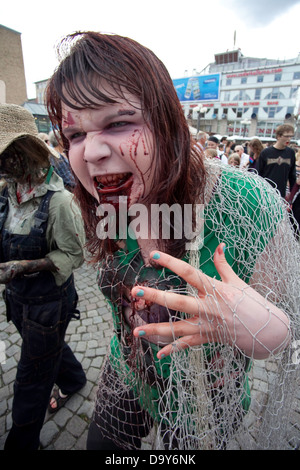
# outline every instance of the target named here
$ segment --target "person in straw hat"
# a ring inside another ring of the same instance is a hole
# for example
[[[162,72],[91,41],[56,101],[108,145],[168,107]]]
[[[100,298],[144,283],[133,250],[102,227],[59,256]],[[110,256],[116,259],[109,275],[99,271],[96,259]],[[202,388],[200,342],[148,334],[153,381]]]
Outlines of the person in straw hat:
[[[11,104],[0,104],[0,171],[1,185],[0,208],[0,283],[5,284],[4,297],[7,313],[7,319],[12,321],[22,336],[21,353],[14,386],[14,397],[12,411],[12,426],[5,443],[5,450],[17,449],[32,450],[38,449],[40,444],[39,438],[48,405],[51,411],[57,411],[71,395],[83,387],[86,381],[85,373],[70,348],[64,341],[65,332],[71,317],[78,317],[77,302],[78,298],[74,282],[73,270],[82,265],[83,261],[84,228],[79,209],[69,191],[65,190],[61,179],[57,176],[49,162],[50,147],[39,137],[33,116],[25,108]]]

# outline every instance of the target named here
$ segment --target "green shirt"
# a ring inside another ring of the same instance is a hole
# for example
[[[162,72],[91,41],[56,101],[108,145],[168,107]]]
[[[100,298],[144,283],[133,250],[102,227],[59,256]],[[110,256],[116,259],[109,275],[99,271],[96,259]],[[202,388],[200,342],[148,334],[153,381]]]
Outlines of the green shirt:
[[[271,189],[265,187],[266,183],[260,181],[246,172],[242,177],[240,172],[234,171],[225,167],[222,172],[211,198],[204,210],[204,222],[203,243],[199,246],[200,268],[204,273],[214,278],[221,279],[213,263],[213,255],[219,243],[223,242],[227,245],[226,258],[233,269],[244,281],[248,283],[254,271],[257,258],[261,255],[269,240],[274,236],[276,229],[282,218],[282,207],[278,203],[278,195]],[[160,393],[157,387],[139,383],[141,379],[122,359],[125,341],[124,332],[121,341],[121,334],[124,324],[121,312],[122,306],[113,301],[105,290],[103,291],[112,305],[114,324],[117,334],[112,338],[110,362],[122,377],[124,368],[128,371],[123,377],[136,393],[143,407],[147,409],[154,418],[158,416],[156,406]],[[137,242],[129,239],[127,243],[127,250],[119,250],[114,256],[116,263],[116,272],[122,270],[127,273],[132,262],[139,250]],[[159,377],[169,377],[170,356],[158,361],[156,354],[160,348],[154,344],[151,344],[153,362]],[[250,399],[246,375],[240,393],[244,409],[249,409]],[[204,351],[208,361],[210,356],[210,345],[204,345]],[[136,272],[147,271],[142,261]],[[129,325],[125,325],[125,332],[130,330]],[[158,279],[162,271],[158,270]],[[143,273],[144,278],[147,279],[147,274]],[[139,279],[135,282],[139,285]],[[244,394],[243,390],[248,390]]]

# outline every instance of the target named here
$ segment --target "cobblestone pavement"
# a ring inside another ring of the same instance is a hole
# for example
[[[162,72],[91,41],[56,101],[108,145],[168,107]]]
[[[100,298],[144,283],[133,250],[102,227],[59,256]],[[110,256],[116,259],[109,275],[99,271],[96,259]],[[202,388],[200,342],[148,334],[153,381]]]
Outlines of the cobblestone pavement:
[[[87,376],[87,383],[83,389],[72,397],[59,412],[53,415],[47,414],[41,434],[41,448],[47,450],[85,450],[88,429],[94,406],[94,401],[100,369],[108,348],[112,332],[111,314],[104,299],[96,286],[96,272],[92,267],[85,264],[75,272],[75,278],[76,286],[79,297],[80,320],[75,320],[70,323],[67,331],[66,340],[83,366]],[[21,339],[13,324],[6,321],[5,308],[1,294],[3,287],[0,286],[0,425],[0,451],[3,448],[6,436],[11,426],[11,411],[13,395],[13,385],[20,352]],[[259,361],[253,368],[251,377],[252,393],[257,399],[257,403],[262,403],[265,385],[264,378],[270,366],[263,361]],[[293,420],[293,436],[291,440],[291,448],[299,448],[300,438],[300,391],[299,389]],[[242,442],[235,441],[233,448],[237,449],[243,447]],[[247,417],[251,426],[251,412]]]

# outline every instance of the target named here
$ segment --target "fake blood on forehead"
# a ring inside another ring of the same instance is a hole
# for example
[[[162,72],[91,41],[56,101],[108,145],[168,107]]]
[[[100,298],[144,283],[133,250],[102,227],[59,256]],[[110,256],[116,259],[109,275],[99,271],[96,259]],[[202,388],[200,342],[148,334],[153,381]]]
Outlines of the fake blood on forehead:
[[[75,124],[75,122],[70,111],[67,113],[67,117],[63,118],[63,126],[68,127]]]

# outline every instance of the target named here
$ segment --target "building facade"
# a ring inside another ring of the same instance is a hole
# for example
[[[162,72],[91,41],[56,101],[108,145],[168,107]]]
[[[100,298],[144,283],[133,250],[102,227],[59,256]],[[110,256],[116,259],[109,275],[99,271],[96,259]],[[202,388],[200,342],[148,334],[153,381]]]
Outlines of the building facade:
[[[21,105],[27,100],[26,80],[25,77],[23,56],[21,40],[21,33],[1,25],[0,26],[0,45],[1,43],[0,52],[0,103],[11,103]]]
[[[215,62],[208,65],[200,74],[196,74],[193,79],[205,76],[208,83],[210,77],[219,74],[219,90],[216,99],[212,100],[206,99],[189,101],[185,99],[182,103],[186,116],[190,118],[192,126],[210,133],[216,133],[221,135],[236,136],[245,139],[256,136],[265,141],[275,139],[275,130],[277,126],[285,122],[289,122],[295,126],[295,139],[300,139],[299,107],[300,103],[300,53],[296,59],[284,60],[275,60],[244,57],[240,50],[215,55]]]
[[[38,131],[48,133],[51,129],[50,120],[42,100],[43,92],[47,80],[42,82],[37,82],[36,88],[39,92],[38,99],[27,100],[27,95],[25,74],[21,38],[21,33],[0,24],[0,103],[10,103],[20,105],[29,110],[34,117]],[[38,85],[40,83],[43,90],[40,91]]]
[[[36,93],[36,102],[40,104],[45,104],[45,92],[48,81],[48,79],[46,79],[36,82],[35,81]]]

